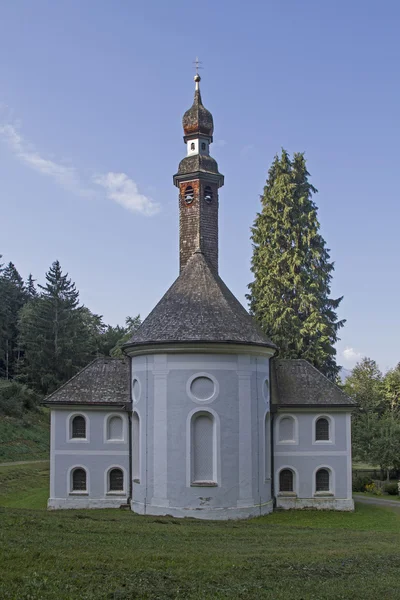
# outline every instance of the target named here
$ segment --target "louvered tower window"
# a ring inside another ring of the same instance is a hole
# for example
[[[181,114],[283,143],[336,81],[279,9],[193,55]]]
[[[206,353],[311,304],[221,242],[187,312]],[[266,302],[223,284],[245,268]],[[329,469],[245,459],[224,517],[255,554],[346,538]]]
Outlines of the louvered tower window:
[[[80,415],[73,417],[72,424],[72,428],[71,437],[74,438],[86,438],[86,421],[84,417]]]
[[[279,477],[279,488],[280,492],[293,492],[293,472],[289,469],[284,469],[280,472]]]
[[[213,199],[213,194],[212,190],[210,186],[206,186],[204,190],[204,199],[207,203],[211,203]]]
[[[316,431],[315,433],[316,441],[329,441],[330,437],[329,424],[329,422],[327,418],[319,418],[316,422]]]
[[[123,472],[120,468],[115,468],[110,471],[109,476],[109,491],[113,492],[114,491],[123,491],[124,489],[124,481]]]
[[[188,185],[185,189],[184,195],[184,199],[186,204],[190,204],[193,202],[194,198],[194,190],[192,186],[190,185]]]
[[[316,492],[329,492],[330,490],[330,475],[328,470],[326,469],[319,469],[316,474]]]
[[[87,480],[86,471],[82,468],[75,468],[72,474],[72,491],[86,491],[87,489]]]

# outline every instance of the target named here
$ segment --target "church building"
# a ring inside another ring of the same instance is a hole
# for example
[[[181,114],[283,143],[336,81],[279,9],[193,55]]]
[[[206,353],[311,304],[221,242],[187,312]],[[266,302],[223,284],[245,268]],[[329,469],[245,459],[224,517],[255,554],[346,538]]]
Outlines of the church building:
[[[354,404],[342,391],[305,360],[279,359],[279,349],[269,340],[220,278],[218,268],[218,226],[219,192],[225,180],[210,152],[214,130],[212,114],[203,106],[200,90],[200,76],[196,74],[194,102],[183,118],[184,140],[187,152],[172,180],[179,191],[180,271],[177,279],[124,347],[125,359],[98,358],[47,398],[45,403],[51,410],[50,488],[49,509],[129,507],[138,514],[185,516],[206,519],[235,519],[257,516],[271,512],[275,508],[311,508],[352,510],[351,415]]]

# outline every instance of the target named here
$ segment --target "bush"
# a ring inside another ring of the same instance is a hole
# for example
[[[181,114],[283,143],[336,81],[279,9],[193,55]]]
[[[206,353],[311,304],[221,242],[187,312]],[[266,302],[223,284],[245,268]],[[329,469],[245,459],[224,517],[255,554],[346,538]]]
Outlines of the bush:
[[[396,482],[391,482],[384,485],[384,492],[385,492],[390,495],[398,495],[398,483]]]
[[[39,400],[38,395],[25,385],[14,381],[0,381],[0,412],[8,416],[21,417],[25,409],[26,410],[32,410],[36,408]]]
[[[364,492],[367,485],[373,483],[371,478],[367,476],[358,476],[353,479],[353,491],[356,492]]]
[[[369,483],[365,486],[365,492],[371,493],[375,495],[382,495],[382,492],[380,488],[373,482]]]

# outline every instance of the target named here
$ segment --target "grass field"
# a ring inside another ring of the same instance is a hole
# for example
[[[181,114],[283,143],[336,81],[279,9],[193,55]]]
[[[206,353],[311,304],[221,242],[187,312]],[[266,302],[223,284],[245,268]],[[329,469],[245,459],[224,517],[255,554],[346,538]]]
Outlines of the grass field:
[[[49,455],[49,416],[47,411],[42,410],[39,412],[25,412],[22,418],[8,417],[0,414],[0,462],[46,459]]]
[[[128,511],[113,510],[45,512],[44,508],[47,496],[48,477],[47,468],[40,465],[0,467],[0,600],[38,600],[223,599],[239,599],[354,600],[398,599],[400,582],[400,510],[359,505],[355,514],[306,511],[282,512],[244,522],[208,522],[136,516]]]

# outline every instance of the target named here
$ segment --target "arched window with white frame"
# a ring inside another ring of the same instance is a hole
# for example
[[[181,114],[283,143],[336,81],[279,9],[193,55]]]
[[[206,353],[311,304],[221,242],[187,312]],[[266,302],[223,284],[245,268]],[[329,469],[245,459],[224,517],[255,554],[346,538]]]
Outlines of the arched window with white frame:
[[[194,413],[191,419],[191,484],[216,485],[216,435],[214,417],[209,411],[202,411]]]
[[[117,415],[113,415],[107,418],[107,441],[123,441],[124,437],[123,432],[123,420],[121,416]]]
[[[87,435],[86,418],[82,415],[76,415],[71,419],[71,424],[70,439],[86,439]]]
[[[330,423],[327,417],[321,417],[316,420],[315,427],[315,441],[330,441]]]
[[[281,415],[277,422],[277,444],[298,444],[297,420],[294,416],[290,415]]]
[[[72,493],[87,493],[87,475],[86,470],[82,467],[77,467],[71,470],[71,482],[70,489]]]
[[[315,489],[316,493],[327,492],[329,493],[331,490],[331,478],[330,471],[326,468],[321,468],[316,471],[315,477]]]
[[[288,468],[283,468],[279,473],[279,493],[294,493],[294,474],[292,470]]]
[[[122,468],[111,468],[108,473],[108,492],[113,493],[124,492],[124,474]]]

